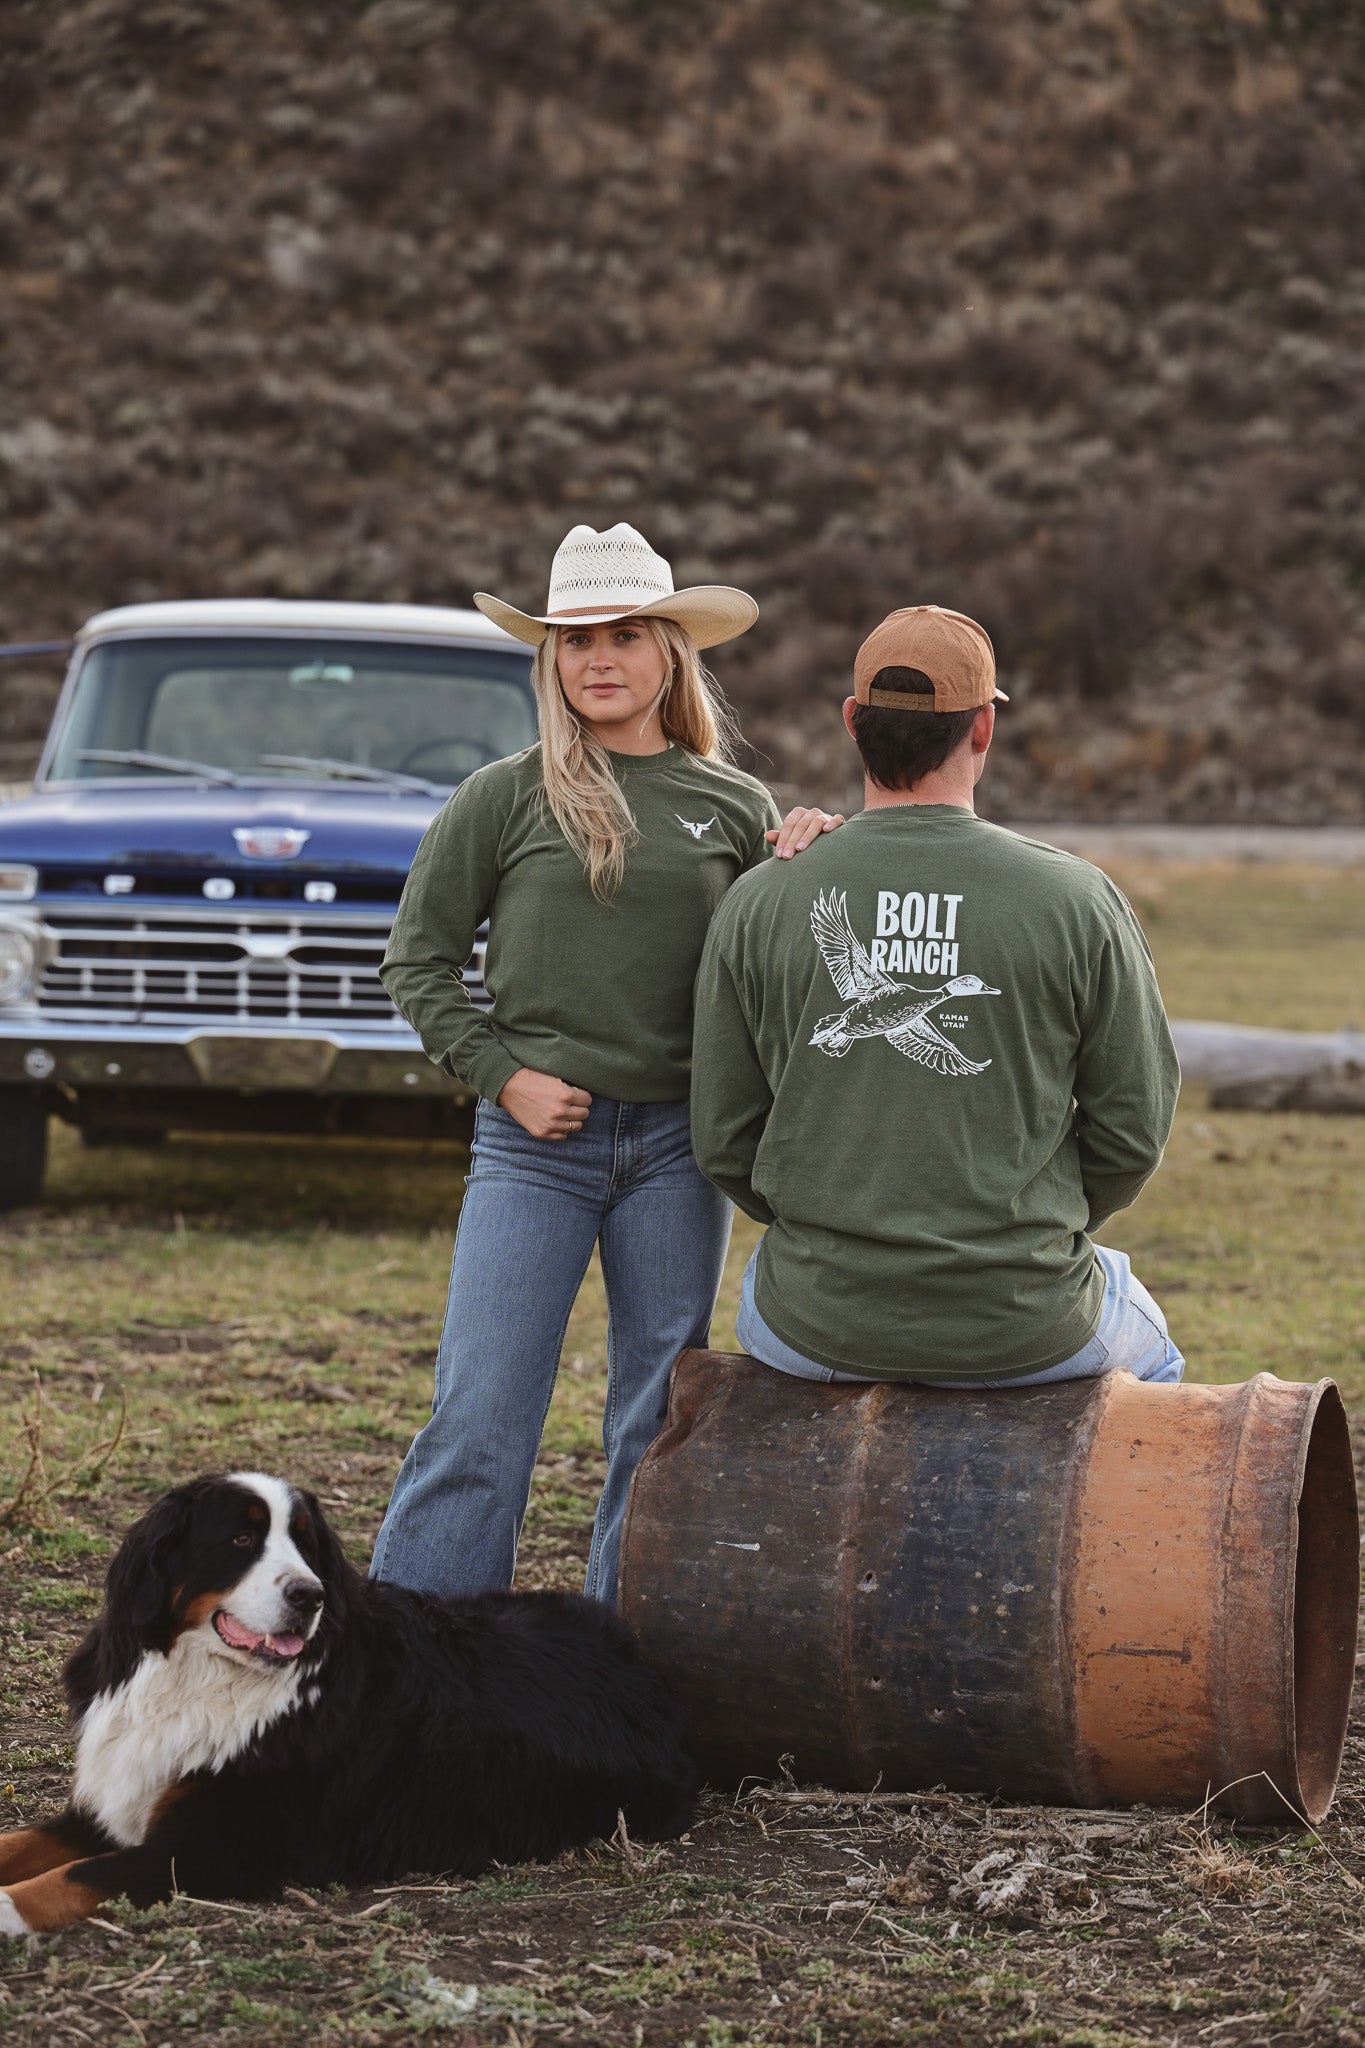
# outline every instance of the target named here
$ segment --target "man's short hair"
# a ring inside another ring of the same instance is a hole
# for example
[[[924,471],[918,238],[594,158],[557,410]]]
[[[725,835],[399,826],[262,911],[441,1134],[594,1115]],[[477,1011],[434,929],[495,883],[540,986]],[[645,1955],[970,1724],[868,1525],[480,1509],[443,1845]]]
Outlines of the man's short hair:
[[[941,767],[970,731],[977,715],[976,708],[942,713],[933,710],[934,687],[929,677],[919,670],[902,667],[886,667],[876,673],[871,686],[877,690],[922,697],[928,709],[919,710],[911,704],[903,711],[858,704],[853,713],[853,735],[868,776],[877,786],[890,790],[911,789],[917,781]]]

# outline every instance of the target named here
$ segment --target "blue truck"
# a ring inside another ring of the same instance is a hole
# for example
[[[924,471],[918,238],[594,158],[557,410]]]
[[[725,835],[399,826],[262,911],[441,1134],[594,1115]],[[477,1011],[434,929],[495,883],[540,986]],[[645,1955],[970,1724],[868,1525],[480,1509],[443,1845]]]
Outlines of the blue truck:
[[[154,1141],[172,1129],[457,1138],[468,1134],[473,1099],[426,1057],[377,978],[390,926],[417,842],[449,793],[480,765],[523,749],[537,736],[527,649],[473,611],[417,606],[229,600],[139,604],[101,613],[81,627],[31,792],[0,805],[0,1209],[40,1199],[51,1116],[76,1124],[87,1142]],[[481,941],[464,973],[474,1001],[484,1003]]]

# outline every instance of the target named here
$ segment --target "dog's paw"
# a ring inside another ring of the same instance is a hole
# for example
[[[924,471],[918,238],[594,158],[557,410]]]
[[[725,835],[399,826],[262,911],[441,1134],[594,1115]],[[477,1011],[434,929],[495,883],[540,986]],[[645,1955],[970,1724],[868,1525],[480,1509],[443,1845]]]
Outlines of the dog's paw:
[[[32,1932],[17,1910],[8,1892],[0,1890],[0,1936],[22,1937]]]

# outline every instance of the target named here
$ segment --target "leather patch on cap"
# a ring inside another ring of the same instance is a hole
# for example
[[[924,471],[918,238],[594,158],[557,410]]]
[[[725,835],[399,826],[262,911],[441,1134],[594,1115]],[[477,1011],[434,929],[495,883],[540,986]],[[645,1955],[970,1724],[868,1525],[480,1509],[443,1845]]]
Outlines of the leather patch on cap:
[[[936,689],[932,679],[919,670],[891,665],[878,671],[869,687],[866,701],[869,706],[904,711],[932,712],[937,709]],[[897,683],[897,688],[876,687],[884,679]]]
[[[934,712],[937,708],[935,699],[932,693],[881,690],[870,688],[867,701],[869,706],[909,712]]]

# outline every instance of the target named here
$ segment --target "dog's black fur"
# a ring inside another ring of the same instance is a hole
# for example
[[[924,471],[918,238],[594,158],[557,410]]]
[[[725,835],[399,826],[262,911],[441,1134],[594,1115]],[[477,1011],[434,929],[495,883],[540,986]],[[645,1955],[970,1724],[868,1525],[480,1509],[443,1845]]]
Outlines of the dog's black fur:
[[[448,1602],[365,1580],[351,1568],[312,1495],[289,1489],[291,1540],[322,1587],[321,1619],[298,1657],[295,1701],[219,1770],[199,1770],[166,1788],[143,1841],[121,1847],[92,1815],[90,1797],[23,1839],[49,1835],[74,1861],[53,1874],[97,1898],[120,1892],[145,1905],[178,1889],[203,1897],[262,1898],[289,1884],[375,1883],[417,1872],[474,1875],[490,1863],[540,1859],[616,1830],[621,1812],[630,1835],[645,1840],[676,1836],[691,1820],[696,1775],[683,1747],[680,1718],[661,1681],[640,1661],[622,1624],[601,1604],[565,1594],[494,1594]],[[103,1614],[66,1666],[65,1683],[78,1730],[94,1703],[128,1685],[147,1658],[165,1657],[187,1627],[206,1628],[220,1588],[231,1589],[245,1549],[241,1482],[204,1478],[170,1492],[132,1529],[111,1563]],[[39,1906],[49,1925],[80,1915]],[[6,1882],[5,1848],[0,1839],[0,1886]]]

